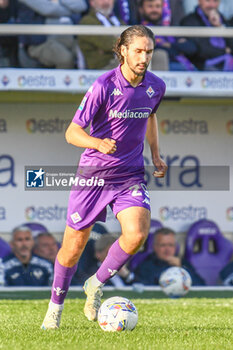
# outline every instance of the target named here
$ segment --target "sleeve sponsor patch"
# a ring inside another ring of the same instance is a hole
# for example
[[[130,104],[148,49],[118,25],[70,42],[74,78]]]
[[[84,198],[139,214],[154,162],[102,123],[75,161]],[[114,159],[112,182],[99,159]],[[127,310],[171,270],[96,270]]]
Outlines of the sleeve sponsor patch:
[[[82,111],[84,107],[87,100],[87,98],[85,95],[81,103],[78,108],[78,110],[81,110]]]

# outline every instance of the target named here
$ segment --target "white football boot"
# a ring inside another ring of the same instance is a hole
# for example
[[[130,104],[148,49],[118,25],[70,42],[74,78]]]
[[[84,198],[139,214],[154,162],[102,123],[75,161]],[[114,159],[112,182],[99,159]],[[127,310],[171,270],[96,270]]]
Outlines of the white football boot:
[[[45,330],[52,329],[58,329],[60,325],[61,317],[62,312],[64,307],[64,304],[61,305],[55,304],[51,301],[50,301],[48,309],[43,322],[41,326],[41,329]]]
[[[99,282],[100,283],[96,284],[97,279],[95,275],[94,275],[85,281],[83,288],[87,297],[84,308],[84,313],[88,320],[93,321],[97,321],[98,311],[101,305],[101,298],[103,294],[102,290],[103,284]]]

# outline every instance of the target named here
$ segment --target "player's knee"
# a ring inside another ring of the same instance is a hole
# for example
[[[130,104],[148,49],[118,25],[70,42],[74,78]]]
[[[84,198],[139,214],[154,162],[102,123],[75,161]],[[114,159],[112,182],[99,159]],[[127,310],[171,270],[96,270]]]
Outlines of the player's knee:
[[[144,243],[146,239],[148,234],[146,233],[148,232],[140,231],[142,232],[138,232],[137,235],[136,233],[133,240],[134,244],[134,248],[137,249],[139,249]]]
[[[62,249],[61,247],[60,254],[61,258],[62,256],[62,261],[63,261],[65,265],[69,265],[74,264],[76,263],[79,257],[79,251],[77,247],[69,247],[69,249]]]
[[[148,235],[148,233],[146,232],[140,232],[138,235],[138,240],[139,246],[143,245]]]

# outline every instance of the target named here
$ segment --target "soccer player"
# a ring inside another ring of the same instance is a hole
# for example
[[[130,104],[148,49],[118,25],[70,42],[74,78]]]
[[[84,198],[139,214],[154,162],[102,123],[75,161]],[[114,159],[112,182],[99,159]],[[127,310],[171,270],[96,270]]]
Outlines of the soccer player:
[[[137,25],[128,28],[123,32],[118,40],[114,49],[120,61],[120,65],[116,68],[99,77],[85,95],[66,133],[67,142],[86,149],[82,155],[79,164],[80,174],[92,173],[92,168],[99,169],[99,173],[110,186],[105,187],[95,186],[88,190],[72,190],[70,194],[66,225],[62,246],[58,253],[55,263],[54,279],[49,307],[42,325],[42,329],[53,329],[59,327],[65,298],[73,275],[76,270],[78,261],[87,242],[93,224],[97,221],[106,221],[106,205],[110,206],[121,225],[122,233],[119,239],[114,242],[98,271],[85,282],[84,289],[87,297],[84,309],[85,316],[92,321],[97,319],[98,310],[101,304],[102,288],[108,279],[112,277],[130,258],[140,247],[147,237],[150,225],[150,201],[144,178],[143,151],[143,143],[146,135],[151,150],[152,160],[156,168],[154,176],[163,178],[168,167],[161,158],[159,153],[157,120],[155,114],[165,92],[165,85],[163,81],[153,74],[147,71],[154,49],[154,34],[150,29],[141,25]],[[91,122],[90,135],[84,130]]]

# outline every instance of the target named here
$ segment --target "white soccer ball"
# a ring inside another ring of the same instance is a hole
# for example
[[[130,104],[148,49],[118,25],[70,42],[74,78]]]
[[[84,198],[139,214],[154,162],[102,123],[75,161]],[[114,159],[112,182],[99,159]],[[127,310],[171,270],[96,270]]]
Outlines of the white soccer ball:
[[[181,297],[187,294],[192,284],[192,281],[189,273],[184,269],[180,267],[170,267],[161,274],[159,281],[159,283],[162,289],[165,294],[171,297]]]
[[[133,330],[137,324],[138,318],[138,314],[137,310],[135,306],[131,301],[126,298],[115,296],[117,297],[112,297],[106,300],[101,306],[98,313],[98,322],[102,330],[112,332],[120,332],[126,330]]]

